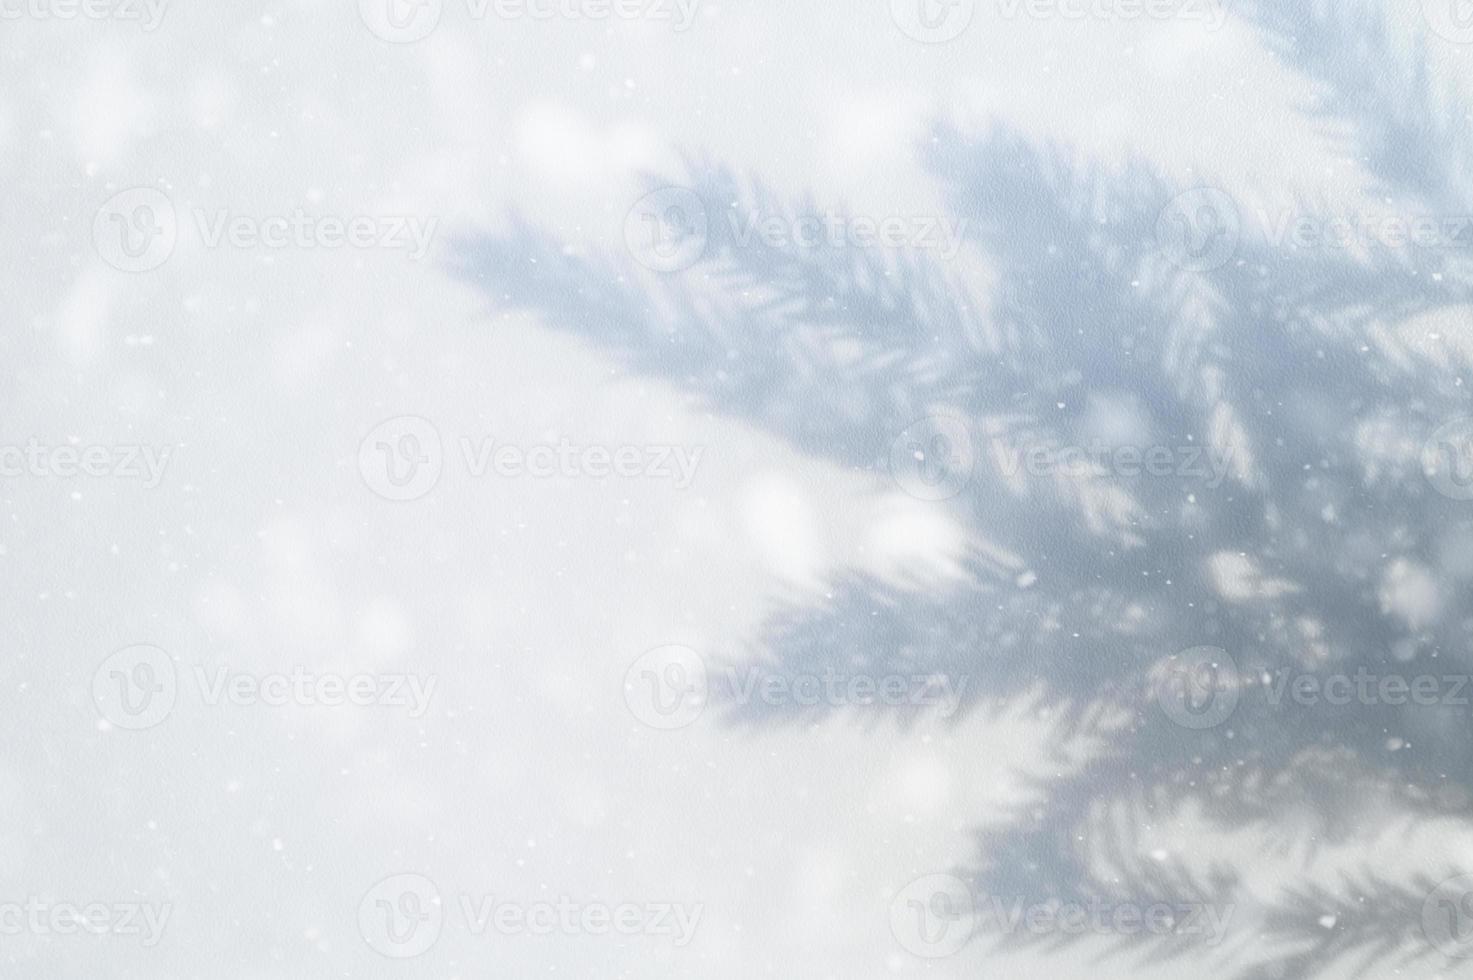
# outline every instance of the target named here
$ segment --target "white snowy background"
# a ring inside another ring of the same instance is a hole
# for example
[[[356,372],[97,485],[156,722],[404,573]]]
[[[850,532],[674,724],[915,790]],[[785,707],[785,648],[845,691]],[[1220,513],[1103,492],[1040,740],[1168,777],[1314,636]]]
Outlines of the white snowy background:
[[[934,120],[996,120],[1107,163],[1142,157],[1187,187],[1208,162],[1215,182],[1252,201],[1362,201],[1369,183],[1355,161],[1298,112],[1310,89],[1229,12],[1219,31],[1190,19],[1010,18],[982,0],[966,33],[947,44],[920,44],[898,28],[887,1],[702,0],[688,31],[658,22],[474,19],[455,1],[426,39],[390,44],[368,30],[352,0],[211,4],[175,0],[153,32],[121,21],[25,16],[0,22],[0,278],[7,301],[0,338],[0,443],[173,447],[163,481],[25,476],[0,479],[0,901],[170,903],[172,918],[156,947],[123,936],[0,935],[0,974],[7,978],[554,977],[784,978],[1181,976],[1193,961],[1099,960],[1110,939],[1017,952],[977,943],[947,959],[913,957],[890,931],[892,898],[913,879],[973,861],[976,829],[1027,802],[1026,778],[1055,770],[1049,718],[1029,709],[903,723],[862,707],[810,724],[734,727],[711,715],[676,733],[645,727],[625,705],[624,672],[647,649],[682,643],[717,659],[751,656],[766,615],[856,569],[924,591],[955,578],[966,530],[947,510],[908,495],[882,472],[854,472],[799,452],[524,311],[509,311],[450,267],[457,236],[499,233],[513,211],[577,250],[623,255],[625,217],[653,174],[677,173],[688,151],[758,174],[782,195],[874,215],[941,213],[941,196],[916,154]],[[502,442],[703,446],[691,488],[656,479],[472,478],[453,456],[459,434]],[[683,949],[664,937],[470,935],[454,905],[457,896],[703,905],[698,931]],[[430,710],[208,705],[194,682],[195,669],[410,672],[439,678]],[[433,248],[422,262],[395,250],[207,247],[193,209],[247,214],[409,215],[438,222]],[[446,926],[431,951],[404,961],[379,956],[359,933],[359,903],[376,881],[405,872],[433,879],[446,901]],[[431,419],[448,443],[444,475],[422,500],[390,503],[364,485],[358,446],[377,424],[403,415]],[[99,716],[92,678],[108,655],[139,643],[167,650],[179,670],[178,704],[159,726],[128,732]],[[159,269],[131,274],[109,265],[94,244],[94,215],[115,193],[138,186],[163,191],[178,210],[178,245]],[[1390,813],[1314,866],[1317,878],[1376,852],[1473,864],[1473,836],[1449,822],[1402,823]],[[1213,842],[1186,820],[1138,828],[1142,853],[1237,855],[1246,905],[1275,888],[1284,860],[1250,838]],[[1473,48],[1433,38],[1426,55],[1441,78],[1466,77]],[[1409,573],[1392,601],[1436,615],[1436,585]],[[1411,2],[1388,10],[1406,32],[1426,30]],[[1456,974],[1439,960],[1399,975]],[[1252,929],[1230,943],[1252,959]]]

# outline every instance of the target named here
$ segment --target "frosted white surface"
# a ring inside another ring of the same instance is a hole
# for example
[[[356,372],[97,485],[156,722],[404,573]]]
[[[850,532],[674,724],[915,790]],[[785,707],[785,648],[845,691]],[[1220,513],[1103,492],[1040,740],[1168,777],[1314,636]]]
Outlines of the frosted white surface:
[[[403,0],[0,0],[0,698],[0,978],[975,978],[1473,976],[1470,671],[1473,660],[1473,142],[1473,17],[1467,0],[1322,3],[1311,0]]]

